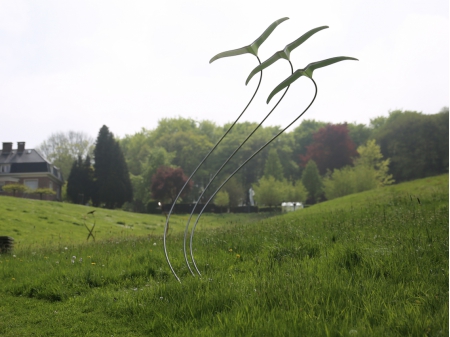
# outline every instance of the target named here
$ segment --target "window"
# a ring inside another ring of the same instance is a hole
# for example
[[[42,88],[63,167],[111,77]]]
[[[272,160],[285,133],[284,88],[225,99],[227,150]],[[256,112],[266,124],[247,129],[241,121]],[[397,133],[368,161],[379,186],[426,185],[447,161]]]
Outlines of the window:
[[[9,173],[10,171],[10,164],[2,164],[4,165],[0,165],[0,173]]]
[[[38,187],[38,179],[26,179],[25,178],[24,183],[28,188],[32,190],[36,190]]]
[[[53,183],[51,180],[49,183],[49,189],[53,190]]]

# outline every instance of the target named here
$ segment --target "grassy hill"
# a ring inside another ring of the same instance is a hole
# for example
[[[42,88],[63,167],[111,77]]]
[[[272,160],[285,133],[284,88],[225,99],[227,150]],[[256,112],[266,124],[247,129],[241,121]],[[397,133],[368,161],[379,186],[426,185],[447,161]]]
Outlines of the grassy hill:
[[[19,249],[12,255],[0,255],[0,335],[5,336],[240,336],[447,336],[449,332],[448,291],[448,214],[448,175],[415,181],[330,201],[299,211],[258,221],[249,221],[242,215],[233,219],[224,217],[222,225],[213,218],[211,227],[200,221],[200,230],[194,238],[194,256],[202,277],[192,277],[184,262],[182,251],[182,235],[175,230],[167,240],[172,265],[183,283],[176,282],[166,263],[160,236],[131,235],[66,246],[53,245],[29,249]],[[119,221],[138,226],[141,220],[134,222],[125,217],[130,213],[105,211],[95,218],[114,216],[113,224]],[[9,207],[19,213],[23,210],[17,204]],[[86,213],[86,208],[80,208],[78,217]],[[84,242],[86,229],[77,242]],[[65,223],[67,227],[81,227]]]
[[[94,236],[98,240],[106,240],[116,238],[124,238],[132,236],[149,236],[162,235],[166,219],[164,215],[144,214],[90,207],[68,203],[52,202],[0,196],[0,236],[10,236],[14,238],[17,249],[24,248],[58,246],[82,243],[86,241],[89,232],[86,227],[91,228],[95,222]],[[263,214],[254,214],[249,217],[243,217],[235,214],[219,215],[206,214],[202,218],[202,229],[214,228],[235,221],[252,222],[267,216]],[[183,232],[188,219],[188,215],[173,215],[170,222],[169,234]],[[87,213],[95,210],[93,215]]]

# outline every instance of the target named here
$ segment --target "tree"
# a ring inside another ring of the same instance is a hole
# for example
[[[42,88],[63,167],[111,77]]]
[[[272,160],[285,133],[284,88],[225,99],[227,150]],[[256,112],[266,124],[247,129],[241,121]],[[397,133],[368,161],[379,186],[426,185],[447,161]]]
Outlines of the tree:
[[[278,181],[272,176],[263,176],[254,187],[255,194],[254,198],[258,203],[260,205],[266,205],[270,207],[281,204],[283,197],[286,197],[286,194],[284,193],[282,184]]]
[[[390,159],[383,160],[383,156],[380,149],[375,140],[368,140],[365,145],[358,147],[357,151],[360,157],[355,160],[355,167],[363,166],[367,168],[373,169],[375,172],[375,178],[377,182],[377,186],[382,186],[392,184],[394,181],[391,174],[388,173],[389,167]],[[357,188],[357,191],[363,191],[359,188]]]
[[[382,155],[391,159],[390,166],[390,171],[397,182],[421,178],[448,172],[449,158],[448,145],[449,147],[449,116],[448,109],[443,109],[440,113],[432,115],[425,115],[421,113],[413,111],[392,111],[384,124],[374,131],[374,138],[380,146]]]
[[[313,136],[314,141],[311,145],[307,146],[307,152],[305,156],[301,155],[300,158],[302,162],[302,165],[306,165],[309,160],[314,160],[319,170],[320,174],[324,175],[327,170],[331,170],[349,165],[352,165],[353,159],[357,154],[355,145],[349,135],[349,131],[346,124],[339,124],[335,125],[329,124],[318,130]]]
[[[264,168],[264,176],[266,177],[271,176],[275,178],[275,180],[281,181],[284,179],[283,174],[283,168],[281,164],[280,159],[275,148],[271,148],[269,152]]]
[[[221,213],[223,207],[227,207],[229,204],[229,196],[227,192],[225,191],[220,190],[216,195],[214,199],[214,203],[215,205],[220,207]]]
[[[246,200],[246,194],[242,184],[239,183],[236,177],[233,177],[225,184],[223,188],[227,193],[229,197],[229,203],[230,207],[236,207],[243,203],[242,202]]]
[[[124,157],[119,144],[114,138],[113,134],[109,131],[108,127],[104,125],[100,130],[98,135],[94,152],[95,159],[94,170],[95,189],[93,197],[93,203],[97,206],[104,204],[106,208],[112,208],[121,207],[124,203],[133,199],[133,192],[128,170]]]
[[[94,144],[93,146],[94,140],[89,136],[82,132],[69,131],[67,132],[61,132],[52,134],[49,138],[40,144],[37,148],[50,162],[61,170],[63,177],[68,177],[73,161],[77,159],[78,155],[85,157],[88,155],[92,156]]]
[[[83,161],[81,155],[77,159],[73,164],[67,182],[67,195],[73,203],[79,203],[83,204],[87,203],[91,199],[93,195],[94,185],[94,173],[91,164],[89,154],[86,158],[84,162]]]
[[[320,176],[318,168],[316,164],[312,159],[306,165],[301,178],[302,183],[308,192],[309,197],[308,202],[315,203],[319,201],[319,199],[323,192],[322,180]]]
[[[164,202],[168,200],[173,204],[173,203],[188,179],[181,168],[175,168],[167,166],[160,166],[157,170],[154,176],[153,174],[151,187],[152,197],[157,200],[160,200]],[[187,195],[190,191],[194,182],[191,179],[183,191],[180,197],[182,198]]]
[[[39,188],[37,189],[32,191],[33,194],[38,194],[40,196],[40,200],[44,199],[43,198],[43,195],[56,195],[56,192],[49,188]]]
[[[287,191],[288,191],[286,200],[296,202],[301,202],[305,203],[308,198],[308,192],[307,190],[301,181],[300,179],[293,184],[288,183],[290,182],[285,182],[287,186]]]
[[[369,140],[366,144],[358,148],[359,157],[355,161],[355,167],[348,166],[341,169],[336,169],[323,180],[325,196],[329,200],[351,194],[365,191],[388,185],[393,183],[392,175],[388,174],[389,166],[389,159],[384,160],[379,147],[374,140]]]
[[[13,193],[13,196],[15,196],[16,192],[24,192],[28,190],[26,186],[23,184],[6,184],[8,185],[4,185],[2,188],[3,191],[9,193]]]

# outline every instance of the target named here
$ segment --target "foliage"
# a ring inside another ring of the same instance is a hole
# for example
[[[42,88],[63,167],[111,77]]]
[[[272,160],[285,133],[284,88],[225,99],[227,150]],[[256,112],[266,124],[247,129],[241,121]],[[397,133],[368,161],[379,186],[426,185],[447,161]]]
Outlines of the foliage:
[[[86,134],[82,132],[69,131],[67,132],[60,132],[52,134],[49,138],[40,144],[37,148],[39,151],[43,153],[50,162],[61,170],[62,176],[68,178],[73,161],[77,159],[78,156],[86,157],[88,154],[92,157],[94,145],[94,140]]]
[[[230,207],[234,207],[238,206],[247,200],[247,197],[246,192],[243,187],[238,181],[236,177],[233,177],[225,184],[223,188],[227,193],[229,197],[229,203]]]
[[[31,193],[39,195],[41,200],[43,199],[43,195],[56,195],[56,192],[53,190],[49,188],[40,188],[33,190]]]
[[[223,190],[220,190],[216,195],[214,199],[214,204],[222,209],[223,207],[227,207],[229,205],[230,201],[229,196],[227,192]]]
[[[356,147],[358,147],[366,143],[372,135],[373,129],[363,124],[355,124],[349,123],[347,124],[346,124],[349,131],[349,136],[352,140],[354,143]]]
[[[78,159],[73,163],[71,171],[67,181],[67,188],[66,192],[69,199],[74,203],[86,204],[90,201],[93,196],[94,186],[94,172],[91,164],[89,154],[83,163],[82,156],[78,156]]]
[[[285,199],[285,201],[301,202],[305,203],[308,198],[308,192],[301,180],[297,180],[294,184],[290,184],[289,182],[285,181],[285,183],[287,191]]]
[[[286,198],[286,191],[283,187],[282,183],[276,180],[273,176],[269,175],[270,176],[263,176],[254,187],[254,193],[255,191],[254,199],[257,201],[258,205],[265,205],[270,207],[278,205]]]
[[[358,147],[359,158],[355,159],[355,167],[345,167],[341,169],[336,169],[324,179],[324,190],[326,198],[330,200],[350,194],[357,193],[391,184],[393,183],[392,175],[388,174],[389,166],[389,159],[384,160],[379,147],[374,140],[369,140],[366,145]]]
[[[308,202],[313,204],[319,201],[321,194],[322,196],[323,190],[322,179],[321,179],[318,168],[316,164],[312,159],[306,165],[304,170],[302,174],[301,182],[308,192]]]
[[[307,151],[306,155],[300,157],[302,165],[306,165],[309,160],[314,160],[319,170],[320,174],[325,174],[327,170],[331,170],[353,164],[353,159],[351,159],[357,155],[355,144],[350,138],[347,124],[339,124],[335,125],[329,124],[318,130],[313,136],[314,141],[311,145],[307,146]]]
[[[389,167],[390,159],[383,160],[383,156],[381,152],[380,147],[376,144],[375,140],[370,140],[364,145],[358,147],[357,151],[359,155],[355,162],[355,166],[363,166],[374,169],[376,173],[377,186],[383,186],[388,185],[393,183],[392,175],[388,173],[389,171]],[[359,192],[363,191],[362,189],[358,189],[355,191]]]
[[[281,181],[284,179],[283,174],[283,168],[280,161],[277,151],[275,148],[271,148],[268,154],[268,155],[264,168],[264,177],[268,177],[270,176],[274,177],[276,181]]]
[[[133,197],[132,187],[127,166],[119,144],[114,138],[113,134],[109,131],[108,127],[104,125],[100,130],[97,138],[94,153],[95,158],[94,171],[95,189],[93,197],[93,204],[97,206],[103,204],[110,209],[122,206],[126,201],[132,201]]]
[[[433,115],[425,115],[421,113],[413,111],[393,111],[382,125],[374,133],[374,137],[380,146],[384,157],[391,157],[390,171],[396,181],[404,181],[438,174],[448,172],[449,144],[448,140],[449,130],[449,116],[448,109],[443,109],[440,113]]]
[[[1,187],[4,192],[11,193],[15,196],[16,192],[24,192],[28,190],[28,188],[23,184],[13,183],[15,184],[7,184]]]
[[[105,223],[100,235],[106,235],[104,227],[114,231],[109,240],[99,240],[95,243],[76,243],[86,239],[86,228],[68,223],[54,225],[60,231],[65,229],[84,230],[82,238],[67,245],[57,244],[59,232],[52,232],[56,244],[49,246],[53,236],[43,230],[52,224],[42,220],[36,224],[35,233],[41,234],[40,247],[17,244],[13,255],[3,253],[0,257],[0,309],[2,316],[0,331],[1,336],[55,335],[144,336],[371,336],[447,336],[449,332],[448,287],[448,179],[447,175],[370,191],[318,204],[303,210],[257,222],[247,221],[253,214],[236,216],[227,214],[211,217],[203,222],[210,230],[198,232],[194,240],[195,256],[203,276],[194,278],[188,272],[180,249],[183,243],[183,233],[171,235],[168,245],[174,268],[181,273],[182,287],[172,276],[166,263],[161,235],[130,235],[133,229],[114,224],[119,219],[140,229],[141,221],[156,222],[156,216],[97,209],[103,219],[112,215],[113,225]],[[21,217],[31,204],[43,206],[32,210],[54,206],[58,217],[64,217],[66,210],[87,209],[78,205],[32,201],[24,206],[23,199],[0,197],[0,217],[7,215],[25,220],[33,214]],[[222,223],[222,228],[209,226],[210,220]],[[33,225],[20,223],[18,228],[28,227],[33,232]]]
[[[157,200],[160,200],[164,202],[169,201],[173,203],[188,179],[181,168],[175,168],[167,166],[162,166],[157,169],[156,173],[152,176],[152,183],[150,188],[152,193],[152,197]],[[187,195],[190,191],[194,182],[191,180],[186,186],[180,196],[182,198]]]

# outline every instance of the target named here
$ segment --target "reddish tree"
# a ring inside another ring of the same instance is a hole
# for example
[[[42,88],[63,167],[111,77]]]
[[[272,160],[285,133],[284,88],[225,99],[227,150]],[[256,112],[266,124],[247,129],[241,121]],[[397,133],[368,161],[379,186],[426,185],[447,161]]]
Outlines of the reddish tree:
[[[353,163],[353,158],[357,156],[356,146],[349,136],[349,131],[346,124],[339,124],[335,125],[329,124],[318,130],[313,136],[314,142],[310,145],[306,147],[307,151],[305,155],[300,155],[301,166],[305,166],[310,159],[315,161],[319,170],[322,175],[326,173],[327,169],[331,170],[338,169]]]
[[[173,203],[178,194],[188,179],[181,168],[174,168],[166,166],[160,166],[152,177],[151,191],[153,199],[163,200],[161,201],[169,200]],[[189,193],[193,185],[193,181],[190,181],[182,193],[181,197],[183,197]]]

